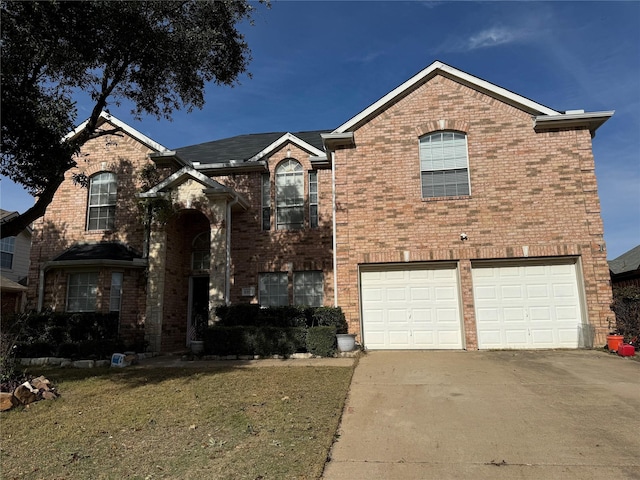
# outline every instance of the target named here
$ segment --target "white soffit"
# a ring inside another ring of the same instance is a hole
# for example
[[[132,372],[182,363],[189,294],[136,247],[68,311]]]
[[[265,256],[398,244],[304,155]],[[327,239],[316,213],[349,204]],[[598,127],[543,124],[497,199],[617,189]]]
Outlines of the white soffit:
[[[247,162],[252,162],[261,160],[261,159],[277,149],[287,142],[290,142],[316,156],[321,156],[326,155],[324,151],[320,150],[290,133],[286,133],[264,149],[252,157],[247,160]]]
[[[518,105],[525,109],[547,115],[561,115],[561,112],[556,111],[522,96],[438,61],[436,61],[393,90],[376,102],[334,130],[333,133],[341,133],[351,130],[371,116],[384,109],[386,105],[409,91],[415,86],[430,79],[439,72],[462,83],[513,104]]]

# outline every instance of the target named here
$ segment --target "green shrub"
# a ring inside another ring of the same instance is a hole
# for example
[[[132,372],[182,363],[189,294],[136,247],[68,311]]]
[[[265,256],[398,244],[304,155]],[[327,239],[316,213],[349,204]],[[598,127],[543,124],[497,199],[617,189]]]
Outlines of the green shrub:
[[[219,318],[218,325],[227,327],[240,326],[246,326],[259,325],[262,316],[261,307],[256,304],[240,304],[218,306],[215,311],[218,318]]]
[[[336,328],[333,326],[320,326],[316,327],[312,327],[307,330],[306,343],[307,351],[315,355],[323,357],[330,357],[334,355],[336,351]]]
[[[288,356],[296,352],[305,351],[306,328],[280,328],[276,327],[234,326],[230,327],[222,326],[213,326],[208,328],[203,338],[206,354],[223,355],[258,355],[262,356],[283,355]]]
[[[337,334],[344,334],[348,333],[348,325],[344,313],[340,307],[318,307],[313,309],[311,326],[334,326]]]
[[[631,285],[633,286],[613,287],[613,301],[611,308],[615,314],[617,332],[625,337],[625,342],[632,342],[637,345],[640,340],[640,286]]]

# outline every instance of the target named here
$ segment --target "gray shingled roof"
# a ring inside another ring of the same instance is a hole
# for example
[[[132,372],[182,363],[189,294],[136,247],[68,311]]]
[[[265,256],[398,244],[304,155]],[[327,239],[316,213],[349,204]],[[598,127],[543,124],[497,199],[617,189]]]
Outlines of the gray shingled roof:
[[[640,245],[639,245],[614,259],[608,262],[610,270],[613,274],[619,274],[637,270],[640,268]]]
[[[217,163],[225,163],[232,160],[245,161],[253,157],[288,132],[271,132],[273,133],[252,134],[242,135],[174,149],[179,157],[185,160],[202,164]],[[327,133],[332,130],[318,130],[305,132],[291,133],[301,140],[323,151],[321,133]]]
[[[121,243],[103,242],[94,244],[79,244],[71,247],[56,257],[54,261],[90,260],[117,260],[132,261],[142,256],[129,247]]]

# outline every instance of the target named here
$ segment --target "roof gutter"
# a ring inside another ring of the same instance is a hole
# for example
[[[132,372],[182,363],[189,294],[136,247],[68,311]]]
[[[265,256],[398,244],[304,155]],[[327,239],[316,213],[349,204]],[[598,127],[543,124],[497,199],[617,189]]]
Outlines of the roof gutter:
[[[551,116],[543,115],[533,117],[534,123],[534,129],[536,132],[559,128],[564,128],[587,127],[591,134],[591,138],[595,137],[595,131],[610,118],[611,118],[616,111],[584,112],[582,111],[570,112],[564,114]]]

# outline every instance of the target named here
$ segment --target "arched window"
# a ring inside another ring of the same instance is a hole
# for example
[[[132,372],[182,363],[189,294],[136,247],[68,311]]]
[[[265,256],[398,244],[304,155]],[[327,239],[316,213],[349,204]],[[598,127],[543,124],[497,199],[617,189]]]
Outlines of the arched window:
[[[89,187],[89,195],[87,221],[87,230],[108,230],[113,229],[115,221],[115,216],[117,193],[117,181],[115,173],[103,172],[91,177]]]
[[[210,231],[199,233],[194,239],[192,245],[192,270],[209,270],[210,266]]]
[[[302,229],[304,226],[304,177],[302,165],[295,160],[289,159],[280,164],[277,168],[275,173],[276,201],[276,229]]]
[[[444,131],[429,134],[420,138],[420,160],[422,191],[423,198],[457,196],[470,195],[467,148],[467,139],[464,133]]]

